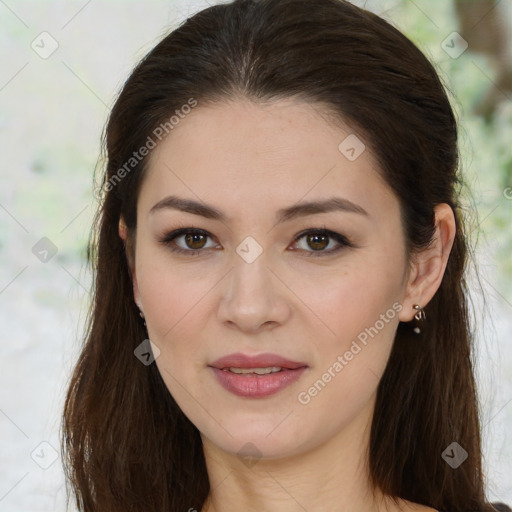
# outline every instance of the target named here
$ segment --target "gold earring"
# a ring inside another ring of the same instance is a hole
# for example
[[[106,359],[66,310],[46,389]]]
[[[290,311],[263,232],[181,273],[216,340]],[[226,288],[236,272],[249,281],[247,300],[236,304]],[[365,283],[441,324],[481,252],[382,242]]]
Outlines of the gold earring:
[[[426,319],[426,315],[424,309],[419,305],[414,303],[413,308],[417,311],[414,316],[414,317],[418,322],[423,321]],[[421,330],[418,326],[415,326],[413,330],[416,334],[420,334]]]

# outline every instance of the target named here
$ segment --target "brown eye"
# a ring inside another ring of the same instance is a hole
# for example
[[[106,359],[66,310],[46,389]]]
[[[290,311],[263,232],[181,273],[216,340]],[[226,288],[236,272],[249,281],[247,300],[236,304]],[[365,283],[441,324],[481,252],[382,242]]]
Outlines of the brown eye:
[[[322,250],[326,248],[328,246],[329,242],[329,238],[327,235],[319,234],[309,234],[311,235],[307,235],[307,242],[309,246],[310,247],[315,250]]]
[[[203,248],[206,242],[207,237],[205,235],[194,233],[189,233],[184,236],[184,239],[187,246],[191,249],[199,249]]]
[[[194,228],[181,228],[167,234],[160,242],[174,252],[189,255],[198,255],[210,248],[214,248],[216,244],[208,246],[206,245],[211,236],[208,232]]]
[[[325,229],[311,229],[296,236],[295,242],[301,252],[308,256],[327,256],[336,253],[346,247],[353,247],[352,245],[346,237],[338,233]],[[301,248],[299,242],[304,238],[305,242]],[[327,249],[331,244],[332,241],[334,245]]]
[[[311,229],[296,236],[294,241],[296,246],[301,244],[297,243],[303,239],[306,241],[303,247],[297,247],[305,256],[327,256],[338,252],[344,248],[353,246],[346,237],[338,233],[325,229],[316,229]],[[160,242],[174,252],[187,255],[198,255],[206,251],[206,249],[219,249],[212,240],[213,245],[207,246],[207,241],[213,237],[206,231],[195,228],[181,228],[167,234]]]

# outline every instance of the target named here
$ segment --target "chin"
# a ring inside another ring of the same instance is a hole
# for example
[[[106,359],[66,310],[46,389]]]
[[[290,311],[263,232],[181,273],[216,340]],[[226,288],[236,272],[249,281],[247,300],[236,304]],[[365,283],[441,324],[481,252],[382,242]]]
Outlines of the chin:
[[[279,424],[283,417],[276,421],[261,421],[257,424],[243,420],[235,422],[224,423],[226,431],[217,425],[209,425],[209,429],[201,431],[211,442],[221,449],[243,459],[247,457],[257,459],[263,457],[270,459],[276,459],[294,455],[306,444],[307,433],[302,428],[299,434],[296,429],[291,429]]]

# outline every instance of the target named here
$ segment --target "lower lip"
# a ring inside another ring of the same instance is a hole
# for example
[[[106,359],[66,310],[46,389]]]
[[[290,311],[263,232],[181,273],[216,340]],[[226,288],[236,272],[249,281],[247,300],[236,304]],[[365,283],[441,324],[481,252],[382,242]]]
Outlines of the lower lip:
[[[285,369],[279,372],[263,375],[262,376],[242,374],[236,374],[230,371],[211,367],[220,383],[224,388],[234,394],[239,396],[255,398],[264,397],[275,394],[300,378],[306,367],[294,369]]]

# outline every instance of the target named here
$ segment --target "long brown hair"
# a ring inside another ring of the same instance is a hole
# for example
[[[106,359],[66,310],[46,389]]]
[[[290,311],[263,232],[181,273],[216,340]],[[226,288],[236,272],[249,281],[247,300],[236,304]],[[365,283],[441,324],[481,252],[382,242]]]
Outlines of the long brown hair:
[[[204,9],[165,37],[135,68],[114,104],[105,132],[106,168],[102,178],[102,196],[90,242],[90,257],[96,278],[85,343],[70,382],[63,415],[62,438],[65,471],[79,510],[91,512],[181,512],[192,508],[200,510],[210,489],[199,431],[178,408],[154,364],[143,366],[133,352],[147,335],[134,302],[128,259],[133,257],[133,242],[137,222],[136,199],[148,157],[126,164],[168,118],[193,99],[198,105],[243,96],[256,102],[295,97],[329,106],[329,111],[361,133],[377,157],[383,177],[399,198],[408,255],[428,245],[434,233],[434,205],[447,202],[455,212],[457,232],[442,284],[426,309],[427,320],[420,335],[413,334],[409,323],[400,323],[385,373],[379,383],[368,454],[371,482],[386,494],[452,512],[493,510],[484,500],[479,415],[472,361],[472,346],[465,280],[468,247],[459,200],[461,182],[458,160],[457,125],[447,94],[433,66],[411,41],[380,17],[342,0],[238,0]],[[456,470],[446,463],[440,455],[455,440],[469,455]],[[120,216],[125,219],[129,234],[127,248],[117,233]]]

